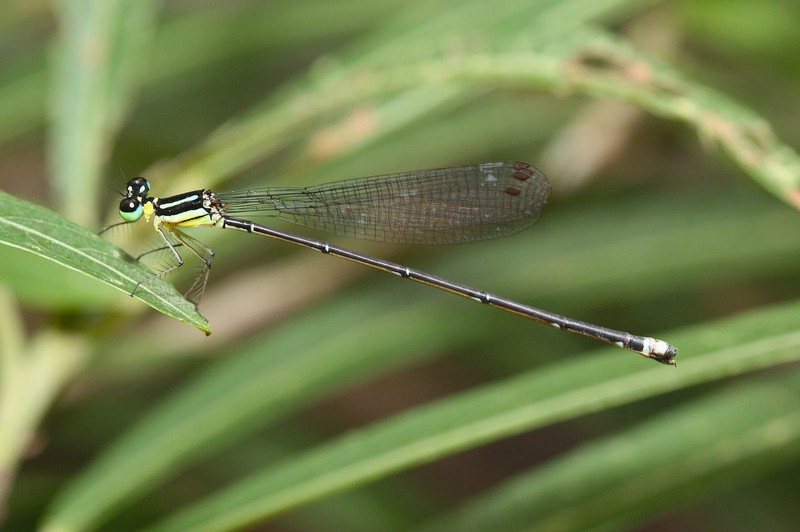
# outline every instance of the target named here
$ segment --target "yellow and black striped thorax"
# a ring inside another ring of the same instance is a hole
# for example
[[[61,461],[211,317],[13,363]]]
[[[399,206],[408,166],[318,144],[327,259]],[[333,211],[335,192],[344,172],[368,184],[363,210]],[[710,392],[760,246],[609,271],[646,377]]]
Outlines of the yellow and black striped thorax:
[[[127,182],[126,196],[120,203],[119,212],[122,219],[126,222],[137,222],[143,215],[148,222],[153,217],[155,225],[166,224],[173,227],[182,227],[215,226],[223,219],[223,205],[216,199],[214,194],[211,190],[203,189],[182,193],[177,195],[159,198],[149,196],[150,186],[148,181],[142,177],[137,177]]]

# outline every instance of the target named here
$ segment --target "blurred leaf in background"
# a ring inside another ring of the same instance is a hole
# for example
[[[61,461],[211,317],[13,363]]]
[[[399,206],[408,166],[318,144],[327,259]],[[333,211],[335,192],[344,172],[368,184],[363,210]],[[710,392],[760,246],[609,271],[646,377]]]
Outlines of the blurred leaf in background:
[[[798,524],[798,405],[800,206],[798,21],[796,2],[593,0],[255,2],[204,3],[130,0],[7,1],[0,22],[0,446],[0,517],[8,530],[230,530],[257,526],[269,530],[404,530],[646,528],[795,530]],[[146,175],[160,197],[203,187],[222,190],[279,184],[305,185],[374,174],[511,159],[528,160],[549,176],[554,192],[537,227],[508,238],[460,246],[414,247],[333,239],[342,245],[587,321],[663,338],[681,348],[676,370],[618,351],[328,257],[244,234],[199,229],[191,233],[218,252],[200,313],[179,294],[195,275],[191,266],[128,297],[147,269],[132,259],[158,242],[152,227],[126,227],[95,236],[115,219],[126,177]]]

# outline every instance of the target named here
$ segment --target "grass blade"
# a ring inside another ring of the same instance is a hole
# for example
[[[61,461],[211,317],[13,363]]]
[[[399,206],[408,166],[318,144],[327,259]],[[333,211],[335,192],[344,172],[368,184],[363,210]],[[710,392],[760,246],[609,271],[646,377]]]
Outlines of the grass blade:
[[[738,481],[753,476],[759,476],[795,460],[800,452],[800,397],[798,393],[798,373],[796,369],[787,375],[746,383],[683,405],[613,437],[594,442],[508,482],[484,496],[465,504],[464,508],[423,528],[427,532],[456,530],[465,531],[498,530],[582,530],[598,528],[628,529],[636,525],[641,516],[674,511],[683,503],[694,501],[734,478]]]
[[[70,219],[88,225],[95,222],[99,207],[101,171],[110,152],[111,142],[128,109],[139,78],[139,71],[145,60],[145,52],[152,31],[156,3],[152,0],[63,0],[57,3],[61,30],[56,52],[54,90],[51,95],[54,115],[51,136],[50,162],[61,212]]]
[[[670,335],[692,358],[676,370],[635,363],[612,352],[569,361],[414,410],[300,454],[294,459],[262,470],[173,516],[153,529],[163,531],[188,529],[210,531],[240,528],[319,499],[456,452],[528,430],[678,389],[800,359],[800,333],[795,329],[800,302],[765,310]]]

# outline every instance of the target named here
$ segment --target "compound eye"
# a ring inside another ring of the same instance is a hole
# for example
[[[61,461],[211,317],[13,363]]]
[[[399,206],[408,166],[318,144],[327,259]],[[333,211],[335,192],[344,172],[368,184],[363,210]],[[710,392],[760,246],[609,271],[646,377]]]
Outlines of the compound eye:
[[[149,182],[146,178],[142,177],[136,177],[136,178],[129,180],[127,184],[128,197],[146,197],[150,190],[150,186]]]
[[[132,198],[126,198],[121,201],[119,208],[119,213],[122,219],[126,222],[136,222],[143,216],[143,207],[140,202]]]

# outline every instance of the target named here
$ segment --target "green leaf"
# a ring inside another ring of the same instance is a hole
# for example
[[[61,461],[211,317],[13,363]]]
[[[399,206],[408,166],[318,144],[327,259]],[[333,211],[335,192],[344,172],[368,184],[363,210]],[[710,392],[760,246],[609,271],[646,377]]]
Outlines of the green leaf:
[[[487,494],[466,503],[462,508],[424,528],[426,532],[444,531],[519,530],[585,530],[599,527],[630,530],[645,515],[674,511],[683,503],[695,501],[719,485],[759,476],[796,460],[800,451],[800,375],[796,369],[776,379],[741,384],[713,395],[681,405],[638,426],[618,433],[613,437],[593,442],[530,472],[512,479]]]
[[[111,309],[119,304],[118,294],[90,278],[62,267],[57,263],[45,260],[38,256],[17,248],[7,248],[3,254],[4,261],[0,261],[0,276],[13,290],[20,302],[35,308],[58,311],[68,309]]]
[[[23,344],[11,347],[16,351],[2,353],[0,360],[0,433],[0,469],[6,478],[12,478],[21,458],[34,438],[39,424],[57,396],[71,379],[84,368],[90,356],[89,343],[84,335],[52,330],[47,330]],[[0,345],[3,349],[8,345]]]
[[[524,431],[690,386],[800,359],[800,334],[796,329],[796,316],[800,309],[799,302],[671,334],[689,360],[677,369],[645,364],[635,364],[615,350],[568,361],[413,410],[297,455],[294,459],[265,467],[239,482],[176,514],[154,528],[161,531],[188,530],[214,531],[241,528],[318,499],[457,452]]]
[[[429,113],[434,106],[441,109],[456,105],[470,93],[504,85],[504,80],[497,76],[487,77],[483,69],[466,76],[453,70],[475,58],[482,66],[493,61],[485,52],[495,53],[509,42],[521,40],[529,47],[541,46],[549,38],[557,38],[586,22],[638,7],[653,0],[606,0],[594,2],[583,0],[516,0],[495,4],[472,0],[461,0],[423,21],[418,20],[419,12],[411,9],[408,17],[398,16],[389,25],[381,26],[345,50],[267,96],[246,112],[225,124],[192,149],[175,158],[155,165],[147,171],[153,182],[168,181],[177,191],[213,185],[276,153],[297,140],[319,132],[320,122],[340,119],[342,113],[364,113],[375,123],[368,131],[365,142],[372,142]],[[308,153],[303,165],[341,155],[338,150]],[[536,74],[540,69],[534,60],[524,66],[527,71]],[[472,39],[463,37],[465,32],[476,35],[481,45],[476,49]],[[456,54],[449,53],[454,44],[465,47]],[[520,77],[515,73],[513,77],[515,88]],[[539,82],[530,86],[540,89],[544,86]],[[344,148],[353,147],[345,141]]]
[[[411,315],[412,321],[408,325],[419,330],[415,337],[432,351],[448,339],[440,331],[459,328],[455,322],[425,331],[420,325],[435,321],[439,311],[432,305],[397,306],[377,315],[374,310],[377,298],[373,295],[366,304],[359,298],[343,297],[335,312],[315,311],[280,328],[268,331],[236,349],[228,348],[226,355],[200,377],[180,390],[129,431],[85,471],[54,504],[47,524],[54,528],[86,529],[94,526],[112,510],[186,465],[264,424],[280,418],[292,410],[368,377],[414,361],[426,353],[413,354],[403,347],[407,342],[407,329],[397,327],[398,320]],[[368,345],[362,340],[368,335],[382,340]]]
[[[152,277],[153,273],[109,242],[84,228],[67,220],[46,208],[20,200],[0,191],[0,243],[29,252],[94,278],[123,292],[131,293],[139,282]],[[160,278],[155,278],[140,286],[136,293],[136,297],[162,313],[187,323],[209,334],[210,330],[207,320],[198,312],[195,306],[178,293],[172,285]]]
[[[719,146],[747,173],[773,194],[796,208],[800,208],[800,155],[791,147],[780,142],[768,122],[753,111],[724,94],[685,77],[675,70],[652,59],[617,37],[599,29],[587,28],[547,46],[548,62],[558,80],[554,86],[586,92],[593,95],[604,95],[635,104],[661,117],[683,121],[695,128],[702,140]]]
[[[138,84],[140,71],[146,60],[146,53],[154,23],[156,2],[152,0],[60,0],[56,12],[60,27],[56,48],[52,98],[53,126],[51,133],[50,164],[61,211],[69,218],[84,224],[95,223],[99,207],[101,172],[110,151],[111,143],[130,105]]]

